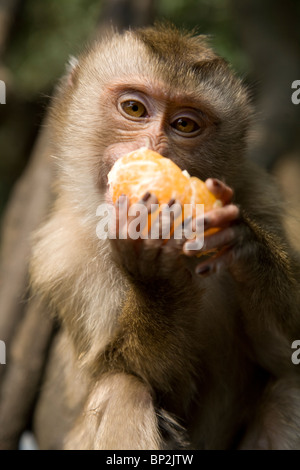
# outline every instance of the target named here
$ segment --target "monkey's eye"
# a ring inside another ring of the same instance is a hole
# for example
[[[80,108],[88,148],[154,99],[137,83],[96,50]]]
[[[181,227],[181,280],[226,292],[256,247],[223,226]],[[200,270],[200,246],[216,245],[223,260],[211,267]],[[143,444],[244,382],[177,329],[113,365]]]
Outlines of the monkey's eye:
[[[173,128],[181,133],[186,134],[192,134],[199,130],[200,128],[197,122],[192,119],[188,117],[181,117],[170,123]]]
[[[147,116],[147,111],[145,107],[141,102],[134,100],[128,100],[121,103],[121,106],[124,112],[128,115],[135,118],[141,118]]]

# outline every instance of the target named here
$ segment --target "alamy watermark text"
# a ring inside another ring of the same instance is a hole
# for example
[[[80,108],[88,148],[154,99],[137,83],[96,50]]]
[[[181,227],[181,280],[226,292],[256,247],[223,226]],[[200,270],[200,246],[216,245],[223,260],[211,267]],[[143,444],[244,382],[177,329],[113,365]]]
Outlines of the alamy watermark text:
[[[4,81],[0,80],[0,104],[6,104],[6,86]]]
[[[0,340],[0,364],[6,364],[6,347],[5,342]]]

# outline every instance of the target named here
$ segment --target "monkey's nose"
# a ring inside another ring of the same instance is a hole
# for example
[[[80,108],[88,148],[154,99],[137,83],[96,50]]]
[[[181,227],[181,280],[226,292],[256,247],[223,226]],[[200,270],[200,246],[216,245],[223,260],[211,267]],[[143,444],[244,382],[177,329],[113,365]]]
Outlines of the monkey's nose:
[[[168,146],[166,141],[162,137],[146,135],[143,139],[143,144],[142,146],[154,151],[165,157],[168,157]]]
[[[149,150],[151,147],[151,141],[150,136],[145,136],[145,137],[144,141],[145,139],[144,146],[147,147]]]

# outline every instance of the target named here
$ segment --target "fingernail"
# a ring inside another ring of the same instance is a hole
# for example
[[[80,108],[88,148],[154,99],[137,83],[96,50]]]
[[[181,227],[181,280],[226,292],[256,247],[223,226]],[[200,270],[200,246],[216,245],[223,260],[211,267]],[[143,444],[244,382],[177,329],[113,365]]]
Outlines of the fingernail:
[[[196,274],[201,275],[202,275],[206,274],[210,272],[210,266],[208,265],[204,266],[202,266],[198,268],[196,268]]]
[[[175,202],[175,198],[171,198],[167,204],[170,208]]]
[[[152,194],[148,191],[147,191],[142,198],[142,201],[145,202],[148,200],[151,195]]]
[[[119,206],[125,204],[123,203],[127,202],[127,196],[125,194],[121,194],[123,195],[120,195],[117,201],[117,205]]]
[[[219,181],[214,179],[213,180],[213,185],[217,188],[221,188],[221,185]]]

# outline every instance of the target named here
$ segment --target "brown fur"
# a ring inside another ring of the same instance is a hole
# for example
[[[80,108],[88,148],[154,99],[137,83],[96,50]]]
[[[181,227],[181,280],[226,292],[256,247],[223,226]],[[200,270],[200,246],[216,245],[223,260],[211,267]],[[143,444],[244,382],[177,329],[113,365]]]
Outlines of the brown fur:
[[[205,38],[182,34],[173,28],[159,27],[112,35],[94,45],[80,57],[70,75],[62,80],[52,108],[53,153],[58,162],[57,199],[48,221],[36,234],[31,267],[33,290],[52,304],[61,322],[66,354],[55,347],[53,354],[61,374],[64,392],[60,397],[53,395],[50,407],[42,392],[34,423],[46,423],[54,409],[68,410],[68,419],[61,410],[62,431],[58,443],[52,435],[39,441],[43,448],[108,449],[151,449],[182,448],[221,449],[240,448],[300,448],[300,424],[297,411],[300,394],[299,372],[290,361],[292,339],[300,338],[299,295],[299,265],[286,240],[282,225],[282,209],[276,188],[266,175],[246,161],[244,155],[251,110],[246,91],[225,62],[210,49]],[[229,268],[205,278],[194,276],[181,257],[172,274],[167,275],[168,258],[156,266],[157,274],[147,279],[130,276],[114,256],[109,241],[98,240],[96,233],[96,207],[105,201],[106,176],[113,163],[120,155],[143,145],[147,140],[155,150],[172,159],[183,169],[200,178],[218,177],[234,188],[236,204],[241,206],[243,234],[233,253],[234,261]],[[131,125],[120,130],[115,101],[124,88],[146,91],[170,109],[179,102],[195,104],[203,113],[203,130],[195,146],[193,138],[182,142],[160,128],[156,132]],[[46,376],[45,390],[55,390],[55,369],[50,364]],[[81,377],[76,387],[72,386],[72,376]]]

